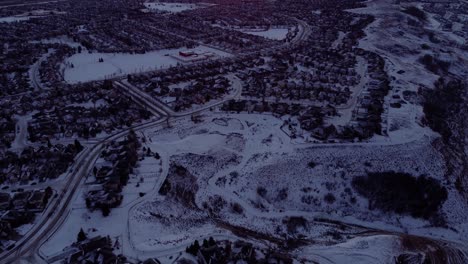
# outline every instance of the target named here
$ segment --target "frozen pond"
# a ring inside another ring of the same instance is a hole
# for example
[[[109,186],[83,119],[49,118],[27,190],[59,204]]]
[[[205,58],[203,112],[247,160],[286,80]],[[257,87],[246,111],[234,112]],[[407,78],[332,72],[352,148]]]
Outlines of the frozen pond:
[[[171,56],[187,49],[181,48],[179,49],[163,50],[148,52],[144,54],[112,53],[93,53],[83,52],[72,56],[66,59],[64,63],[64,78],[66,82],[71,83],[85,82],[90,81],[99,80],[121,76],[128,74],[167,68],[174,66],[181,62]],[[194,50],[214,53],[219,57],[225,57],[230,56],[230,54],[204,46],[199,46]],[[99,62],[102,57],[103,61]]]

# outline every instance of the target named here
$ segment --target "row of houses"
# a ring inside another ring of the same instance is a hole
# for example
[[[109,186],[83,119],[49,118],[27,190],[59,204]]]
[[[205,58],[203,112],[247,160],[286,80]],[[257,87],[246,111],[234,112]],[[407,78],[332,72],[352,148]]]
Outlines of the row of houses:
[[[15,121],[12,117],[12,113],[11,109],[6,108],[0,110],[0,149],[5,149],[11,147],[11,143],[12,143],[16,135],[16,126]]]
[[[61,144],[53,145],[49,144],[49,146],[31,147],[24,148],[20,154],[8,151],[0,153],[0,184],[27,184],[33,181],[43,181],[56,178],[63,174],[73,162],[75,157],[81,150],[74,144],[70,144],[66,146]]]
[[[187,248],[186,252],[194,256],[199,264],[220,263],[253,263],[266,264],[270,263],[285,264],[290,264],[294,263],[294,258],[287,253],[272,249],[261,249],[253,245],[252,243],[240,240],[237,240],[233,242],[228,240],[224,241],[216,241],[212,238],[204,240],[201,244],[197,241]],[[178,263],[194,263],[193,261],[183,258],[183,261],[179,261]]]
[[[44,190],[28,190],[24,191],[20,191],[16,192],[12,195],[9,193],[4,192],[0,193],[0,211],[15,210],[26,210],[26,209],[34,211],[42,211],[45,207],[47,205],[47,201],[51,194],[51,190],[46,191]]]
[[[29,141],[45,141],[49,139],[71,138],[75,137],[88,138],[96,137],[99,133],[110,133],[117,129],[130,126],[148,119],[151,117],[150,112],[138,105],[130,99],[126,97],[122,97],[114,88],[98,83],[89,83],[78,86],[70,87],[66,93],[58,91],[51,91],[44,100],[37,100],[36,104],[34,108],[39,111],[32,116],[32,120],[28,123]]]
[[[37,189],[27,190],[15,190],[15,192],[10,193],[4,192],[0,192],[0,248],[5,249],[11,244],[7,243],[2,243],[6,241],[16,241],[20,236],[16,229],[23,225],[32,223],[35,218],[36,214],[43,212],[47,205],[53,193],[52,189],[49,187],[42,190]]]

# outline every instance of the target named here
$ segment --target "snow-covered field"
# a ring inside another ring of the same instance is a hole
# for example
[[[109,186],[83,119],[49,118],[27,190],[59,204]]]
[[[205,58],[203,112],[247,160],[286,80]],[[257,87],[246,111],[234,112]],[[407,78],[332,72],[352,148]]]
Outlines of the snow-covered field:
[[[152,10],[164,11],[167,12],[176,13],[188,10],[192,10],[198,8],[202,7],[201,6],[196,4],[182,3],[174,3],[154,2],[146,2],[148,3],[144,3],[144,5],[147,9]]]
[[[183,166],[197,178],[195,200],[198,208],[217,208],[212,204],[222,204],[217,214],[224,220],[236,226],[242,226],[273,235],[277,233],[275,226],[288,216],[304,216],[310,219],[325,218],[382,229],[461,240],[468,234],[463,218],[466,208],[458,202],[460,198],[453,192],[442,209],[449,222],[459,233],[444,229],[428,227],[429,222],[411,217],[386,214],[376,210],[369,211],[367,200],[355,193],[349,182],[355,176],[365,175],[367,171],[384,171],[393,170],[418,175],[425,174],[443,181],[444,165],[440,156],[430,144],[430,138],[423,138],[410,143],[384,146],[367,145],[345,146],[315,146],[308,144],[294,145],[280,129],[282,121],[267,115],[232,115],[228,117],[217,114],[204,116],[204,122],[197,125],[186,122],[176,121],[171,129],[148,132],[152,149],[164,153],[171,161]],[[184,245],[202,234],[225,235],[212,221],[204,220],[205,211],[195,210],[176,204],[173,199],[160,197],[142,204],[130,215],[131,241],[138,249],[151,252]],[[329,204],[323,200],[326,193],[333,193],[337,200]],[[241,213],[232,210],[234,204],[241,206]],[[259,187],[265,188],[265,194],[261,196],[257,193]],[[311,228],[305,234],[310,235],[319,231]],[[317,165],[313,168],[307,167],[310,160]],[[352,197],[356,198],[356,203],[349,202]],[[156,239],[154,233],[160,234]]]
[[[431,227],[427,221],[368,209],[368,200],[358,195],[349,183],[354,176],[365,175],[367,171],[384,171],[393,170],[417,175],[426,174],[443,182],[445,166],[441,157],[431,145],[429,137],[423,137],[411,142],[378,146],[373,143],[340,144],[328,145],[294,143],[280,128],[284,121],[269,115],[212,113],[208,112],[201,116],[203,122],[194,124],[189,117],[171,121],[170,127],[151,129],[139,133],[147,139],[144,146],[161,155],[160,162],[148,157],[142,161],[124,192],[125,199],[121,207],[112,210],[110,217],[104,218],[100,212],[88,212],[84,205],[83,193],[93,186],[88,183],[75,198],[72,210],[65,223],[41,249],[42,254],[50,256],[76,240],[76,235],[81,227],[91,236],[106,235],[119,240],[119,250],[125,255],[142,260],[148,257],[175,256],[196,239],[211,237],[235,240],[239,237],[233,234],[230,227],[243,227],[279,240],[292,232],[286,222],[292,217],[303,217],[309,223],[293,231],[294,236],[301,236],[317,242],[294,253],[298,258],[339,262],[346,258],[358,263],[385,263],[399,252],[399,242],[396,237],[375,235],[362,237],[358,234],[364,230],[356,225],[384,230],[428,236],[450,240],[465,241],[468,236],[468,227],[465,220],[467,210],[456,193],[451,191],[442,209],[449,225],[458,231]],[[192,187],[195,206],[189,206],[176,196],[161,196],[158,191],[169,174],[172,163],[185,167],[193,181],[186,178],[185,183]],[[345,232],[352,235],[340,236],[333,235],[337,228],[335,224],[320,222],[315,219],[327,219],[349,224]],[[336,200],[330,203],[323,200],[326,193],[333,193]],[[139,187],[135,185],[142,176],[145,180]],[[139,197],[138,192],[145,192],[145,197]],[[265,190],[260,195],[259,186]],[[309,167],[311,160],[316,166]],[[349,202],[354,197],[356,202]]]
[[[241,31],[248,34],[255,35],[274,40],[281,40],[285,39],[287,34],[289,30],[286,28],[272,28],[265,31],[255,31],[243,30],[239,30]]]
[[[181,51],[186,50],[184,47],[179,49],[161,50],[149,52],[141,54],[107,53],[90,53],[84,52],[76,54],[68,58],[64,62],[65,67],[64,74],[64,80],[69,83],[74,83],[106,79],[121,76],[128,74],[168,68],[176,65],[180,62],[170,56],[172,54],[176,54]],[[229,54],[204,46],[199,46],[194,49],[198,52],[211,52],[221,57],[230,56]],[[98,62],[101,57],[104,62]]]

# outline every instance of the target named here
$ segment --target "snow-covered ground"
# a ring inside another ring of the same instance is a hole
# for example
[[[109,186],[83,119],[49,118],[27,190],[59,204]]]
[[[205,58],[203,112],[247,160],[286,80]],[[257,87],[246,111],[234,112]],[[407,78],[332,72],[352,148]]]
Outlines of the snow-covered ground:
[[[74,48],[81,46],[81,44],[77,42],[73,41],[73,39],[72,39],[67,36],[62,36],[58,37],[46,39],[44,39],[37,41],[31,41],[31,43],[37,44],[35,43],[52,44],[62,44],[67,45],[71,47],[76,47]],[[84,51],[86,49],[82,47]]]
[[[376,235],[378,236],[360,237],[351,239],[345,242],[334,245],[320,246],[312,246],[301,249],[301,254],[310,260],[320,261],[318,263],[351,263],[355,264],[384,263],[395,263],[395,258],[400,252],[400,244],[396,237],[387,235]]]
[[[142,131],[146,139],[145,146],[161,155],[161,164],[145,158],[124,192],[125,198],[122,206],[112,210],[110,218],[103,218],[100,212],[89,213],[85,208],[82,194],[76,196],[73,209],[65,223],[41,249],[44,255],[49,256],[75,241],[76,235],[81,227],[91,235],[109,235],[121,244],[120,250],[125,255],[143,260],[147,257],[172,256],[184,250],[195,239],[214,238],[237,239],[226,226],[239,226],[277,238],[300,235],[315,242],[292,253],[299,258],[322,263],[394,263],[394,257],[402,252],[399,237],[391,232],[414,234],[449,241],[468,243],[468,208],[453,185],[446,181],[444,159],[430,143],[437,135],[428,128],[419,125],[423,112],[419,105],[407,101],[399,108],[389,108],[388,103],[394,95],[401,95],[403,91],[415,92],[421,86],[430,87],[437,76],[429,73],[416,60],[420,55],[408,51],[417,49],[424,41],[410,34],[398,39],[392,26],[399,23],[394,7],[377,8],[371,4],[370,8],[358,9],[353,12],[371,13],[378,16],[377,20],[366,29],[367,36],[360,43],[360,47],[377,52],[385,58],[387,72],[393,77],[392,90],[386,100],[384,118],[388,136],[375,136],[367,142],[355,143],[318,144],[292,141],[281,128],[284,121],[267,114],[230,114],[215,112],[202,113],[202,123],[193,123],[189,118],[169,120],[167,128]],[[369,209],[369,202],[355,191],[351,185],[352,177],[365,175],[369,172],[392,171],[429,176],[438,180],[448,189],[448,198],[442,206],[441,212],[451,229],[433,227],[428,221],[405,215],[398,215]],[[93,78],[121,75],[129,72],[173,65],[173,59],[160,52],[153,55],[112,54],[107,57],[95,54],[79,54],[72,57],[75,68],[68,69],[68,82],[84,81],[87,71],[94,73]],[[187,180],[192,190],[195,206],[188,206],[179,199],[160,195],[158,191],[169,172],[171,162],[186,167],[193,182]],[[340,230],[331,224],[321,224],[316,219],[328,219],[352,226],[356,228],[340,239],[333,238],[329,232]],[[310,225],[290,233],[285,223],[289,217],[303,217]],[[374,234],[357,235],[359,230],[355,225],[387,231]],[[408,53],[394,55],[388,47],[398,45],[407,46]],[[341,120],[334,120],[337,124],[348,123],[351,112],[341,108]],[[136,181],[143,176],[144,186],[136,187]],[[334,201],[327,201],[323,198],[330,193],[334,195]],[[340,35],[335,45],[339,45],[344,35]],[[139,197],[138,192],[145,192],[145,197]],[[91,186],[84,186],[81,193]],[[358,88],[353,95],[360,94]],[[100,57],[104,62],[98,63]]]
[[[385,171],[392,170],[406,172],[416,175],[425,174],[444,181],[444,165],[440,156],[430,144],[430,138],[423,138],[410,143],[384,146],[368,145],[318,146],[314,148],[312,144],[294,145],[280,129],[281,121],[269,115],[232,115],[228,117],[217,114],[203,116],[204,122],[199,125],[178,121],[169,129],[147,133],[153,150],[160,150],[174,162],[187,168],[197,179],[198,190],[195,200],[199,208],[211,203],[215,197],[220,197],[226,203],[220,213],[223,219],[232,224],[274,234],[274,228],[266,223],[274,219],[273,224],[288,216],[323,217],[383,229],[461,240],[468,234],[463,218],[465,206],[459,203],[459,197],[452,193],[442,209],[453,226],[459,233],[443,229],[427,227],[429,222],[407,216],[385,214],[377,210],[369,211],[366,199],[356,194],[349,183],[354,176],[365,175],[366,171]],[[131,240],[139,250],[154,252],[187,243],[203,233],[216,234],[221,232],[209,221],[202,221],[204,213],[174,205],[173,201],[160,198],[139,205],[130,216]],[[335,193],[336,201],[329,204],[322,199],[328,192]],[[244,210],[240,215],[232,212],[230,208],[231,204],[239,204]],[[262,198],[257,194],[258,187],[265,187],[266,193]],[[317,164],[314,168],[307,167],[310,160]],[[356,205],[349,202],[351,196],[357,199]],[[154,233],[160,234],[156,239]]]
[[[32,17],[26,16],[20,16],[22,17],[16,16],[10,16],[8,17],[0,17],[0,23],[10,23],[24,21],[28,20]]]
[[[32,18],[42,18],[52,14],[64,14],[64,12],[45,10],[35,10],[30,12],[18,15],[6,17],[0,17],[0,23],[8,23],[19,22],[28,20]]]
[[[169,55],[176,54],[181,51],[186,50],[185,48],[178,48],[180,49],[161,50],[149,52],[141,54],[107,53],[92,53],[84,52],[76,54],[68,58],[64,62],[65,67],[64,74],[64,78],[67,83],[75,83],[112,78],[128,74],[168,68],[176,65],[180,62]],[[204,46],[197,46],[194,51],[201,52],[211,52],[221,57],[230,56],[229,54],[221,51]],[[104,62],[98,62],[101,57]]]
[[[92,186],[89,182],[75,198],[72,211],[64,224],[41,249],[42,255],[51,256],[76,240],[76,235],[81,227],[91,235],[108,235],[119,240],[119,252],[136,259],[144,260],[149,257],[175,256],[196,239],[201,240],[210,236],[220,239],[237,239],[226,226],[230,225],[244,227],[269,236],[280,238],[289,234],[285,222],[289,217],[304,217],[310,223],[306,228],[294,232],[319,243],[294,253],[298,257],[309,257],[313,260],[329,260],[329,263],[339,262],[346,257],[357,263],[384,263],[398,252],[397,237],[383,236],[360,237],[358,228],[351,237],[337,241],[329,234],[337,227],[317,222],[313,219],[322,218],[379,229],[434,237],[448,240],[465,241],[468,236],[468,227],[465,220],[467,209],[460,201],[456,192],[449,192],[449,197],[442,209],[449,225],[458,231],[431,227],[427,221],[368,209],[367,200],[359,196],[349,184],[353,177],[363,175],[368,171],[383,171],[394,170],[418,175],[423,174],[444,181],[445,166],[441,157],[430,144],[431,137],[423,137],[404,144],[394,143],[380,146],[374,143],[321,145],[315,144],[295,144],[280,128],[284,122],[270,115],[212,113],[208,112],[201,116],[202,122],[195,124],[188,117],[171,121],[169,127],[143,130],[141,135],[146,138],[144,146],[161,155],[160,162],[148,157],[142,161],[124,192],[125,197],[122,206],[112,210],[110,217],[104,218],[100,212],[88,212],[84,205],[83,193]],[[171,162],[185,167],[193,177],[194,199],[197,208],[189,207],[173,197],[162,196],[157,192],[168,175]],[[323,197],[330,192],[335,195],[336,201],[328,204]],[[217,218],[211,218],[207,208],[216,211]],[[259,195],[258,187],[265,188],[265,194]],[[137,183],[142,176],[145,181],[136,187]],[[355,203],[349,202],[352,197],[357,198]],[[308,165],[311,161],[316,165],[312,168]],[[139,198],[139,192],[144,192],[145,196]],[[242,209],[236,211],[234,205]]]

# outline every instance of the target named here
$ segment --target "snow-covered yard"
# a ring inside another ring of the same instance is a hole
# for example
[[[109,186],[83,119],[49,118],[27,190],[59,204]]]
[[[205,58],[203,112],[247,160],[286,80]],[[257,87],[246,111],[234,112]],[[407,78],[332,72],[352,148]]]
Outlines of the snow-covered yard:
[[[204,122],[196,125],[189,122],[178,121],[169,129],[147,132],[153,150],[161,150],[171,161],[183,166],[197,178],[195,200],[198,208],[212,208],[214,199],[221,205],[219,215],[222,219],[236,226],[243,226],[261,232],[273,234],[276,226],[287,216],[322,217],[377,228],[422,234],[460,239],[464,237],[448,230],[428,227],[427,221],[406,216],[390,215],[377,210],[369,210],[367,200],[355,193],[351,184],[352,177],[365,175],[367,171],[399,171],[417,175],[425,174],[443,181],[444,167],[442,159],[431,146],[429,137],[405,144],[377,146],[372,142],[367,145],[323,145],[303,144],[295,145],[280,129],[282,121],[268,115],[235,114],[227,116],[216,114],[208,114],[203,117]],[[177,247],[197,238],[203,233],[225,235],[209,222],[204,221],[198,210],[175,206],[173,199],[161,198],[141,204],[130,216],[131,240],[139,249],[149,252],[154,252],[164,248]],[[457,193],[451,193],[442,210],[455,228],[464,235],[467,231],[461,216],[465,207],[459,203]],[[327,202],[324,197],[333,192],[335,201]],[[242,213],[232,211],[233,204],[239,204]],[[305,234],[310,235],[319,231],[311,227]],[[259,187],[265,190],[259,195]],[[155,239],[154,233],[162,234]]]

